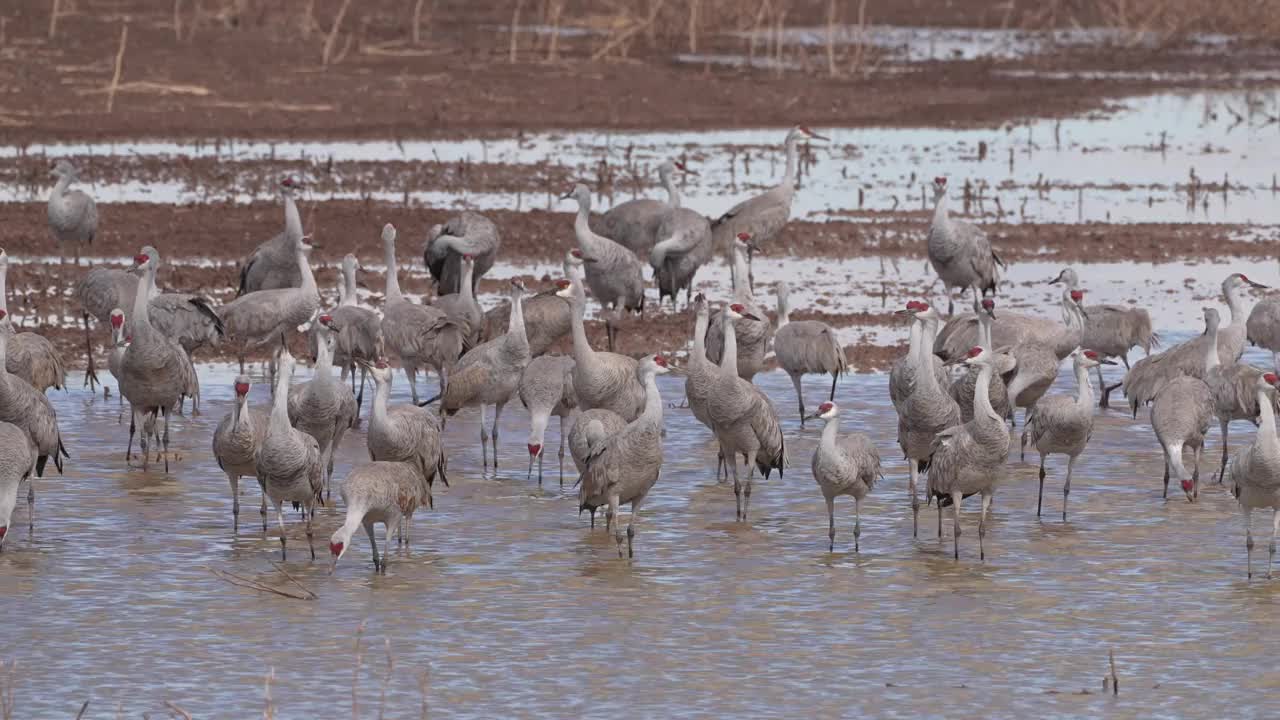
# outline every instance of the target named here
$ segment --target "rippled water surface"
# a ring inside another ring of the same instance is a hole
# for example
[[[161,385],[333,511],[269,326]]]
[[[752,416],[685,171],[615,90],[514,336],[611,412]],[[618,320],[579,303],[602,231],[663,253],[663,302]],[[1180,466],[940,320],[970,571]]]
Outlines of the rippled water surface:
[[[1064,461],[1050,460],[1044,519],[1035,518],[1036,467],[1012,457],[996,499],[986,562],[977,560],[975,501],[966,508],[961,561],[951,559],[950,520],[940,542],[931,508],[922,513],[922,535],[914,540],[884,376],[849,376],[838,389],[846,429],[870,433],[886,460],[886,477],[864,504],[861,553],[852,552],[852,502],[839,500],[837,551],[827,552],[824,505],[808,470],[818,428],[800,429],[789,380],[778,372],[757,378],[780,407],[793,465],[783,477],[757,483],[749,525],[734,523],[732,490],[715,482],[712,437],[684,409],[667,410],[666,466],[640,521],[635,561],[618,560],[610,537],[577,515],[572,491],[560,488],[552,449],[542,489],[525,475],[526,412],[515,406],[502,414],[502,470],[497,479],[479,476],[477,412],[463,411],[446,429],[452,486],[416,518],[413,548],[393,552],[387,576],[375,576],[363,536],[328,576],[325,543],[343,516],[330,507],[317,515],[318,562],[308,560],[298,515],[289,512],[289,571],[319,596],[310,602],[230,586],[210,574],[216,568],[282,586],[278,542],[258,526],[257,489],[247,490],[240,533],[232,532],[228,486],[209,453],[208,439],[230,402],[230,370],[204,367],[205,415],[174,420],[173,442],[181,456],[170,472],[125,468],[116,400],[90,399],[84,390],[52,394],[71,455],[66,475],[39,481],[34,536],[21,505],[0,559],[0,594],[7,617],[3,655],[15,661],[17,717],[72,717],[86,698],[99,718],[121,705],[127,717],[163,716],[167,700],[200,717],[251,717],[263,713],[267,672],[277,718],[348,717],[355,693],[360,715],[373,717],[385,685],[388,717],[419,716],[424,675],[429,713],[445,717],[686,716],[976,716],[1265,717],[1276,711],[1280,581],[1245,580],[1243,534],[1233,499],[1211,484],[1198,504],[1160,498],[1161,461],[1144,413],[1135,421],[1114,410],[1101,416],[1072,486],[1070,523],[1058,516]],[[364,458],[363,429],[349,433],[338,456],[336,478]],[[1115,651],[1122,691],[1118,698],[1100,693],[1108,651]],[[679,401],[683,384],[662,379],[664,398]],[[1205,476],[1219,447],[1216,431],[1206,453]],[[359,666],[354,646],[359,624],[366,623]],[[807,391],[815,404],[825,383],[813,377]],[[1236,424],[1236,442],[1252,435],[1250,425]],[[266,387],[258,385],[253,398],[267,403]],[[1065,372],[1054,392],[1070,390]],[[388,641],[395,669],[387,673]]]

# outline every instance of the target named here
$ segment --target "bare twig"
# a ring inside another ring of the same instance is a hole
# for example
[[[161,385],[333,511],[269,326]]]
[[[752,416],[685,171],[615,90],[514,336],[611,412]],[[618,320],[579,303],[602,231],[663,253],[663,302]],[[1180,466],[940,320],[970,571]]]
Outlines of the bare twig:
[[[383,680],[381,689],[379,715],[379,720],[383,720],[385,716],[386,700],[387,691],[391,681],[394,670],[394,659],[389,638],[384,638],[387,663],[387,668]]]
[[[836,0],[829,0],[827,16],[826,51],[829,76],[834,77],[838,76],[838,71],[836,63],[835,45],[836,41]]]
[[[0,720],[12,720],[15,703],[14,694],[16,685],[14,677],[18,663],[16,659],[7,663],[0,661]]]
[[[56,34],[57,22],[60,12],[60,0],[52,0],[48,33],[48,38],[51,40],[55,38]]]
[[[175,35],[175,40],[181,43],[182,37],[182,31],[181,12],[182,0],[174,0],[173,9],[173,24]]]
[[[1114,650],[1109,650],[1110,675],[1113,695],[1118,696],[1119,684],[1114,655]]]
[[[513,11],[510,28],[509,57],[509,63],[514,64],[517,58],[518,44],[518,31],[520,14],[524,4],[524,0],[517,0]]]
[[[305,593],[311,596],[312,600],[318,597],[313,591],[303,585],[293,576],[285,568],[282,564],[271,560],[271,564],[278,570],[293,584]]]
[[[86,700],[82,705],[76,716],[75,720],[81,720],[86,712],[90,704],[90,700]]]
[[[329,66],[330,62],[341,25],[351,3],[351,0],[343,0],[338,12],[328,34],[324,45],[322,57],[322,65]]]
[[[419,677],[419,687],[421,698],[421,714],[420,716],[422,720],[427,720],[429,713],[428,699],[430,687],[430,667],[423,669]]]
[[[306,595],[301,595],[268,585],[255,580],[217,569],[209,567],[207,569],[216,577],[230,584],[264,592],[268,592],[292,599],[307,600],[317,599],[315,595],[308,590]]]
[[[106,107],[106,111],[109,115],[113,110],[115,94],[119,86],[122,74],[124,54],[127,46],[128,32],[128,24],[122,25],[118,51],[115,60],[113,77],[109,87]]]
[[[274,720],[274,705],[271,690],[271,686],[275,676],[274,670],[274,666],[270,666],[268,674],[265,676],[264,683],[265,702],[264,715],[264,720]]]
[[[698,25],[700,4],[701,0],[689,0],[688,31],[688,36],[689,52],[692,54],[697,52]]]
[[[415,4],[413,15],[412,38],[413,43],[417,45],[421,43],[421,37],[420,30],[422,18],[422,10],[426,0],[417,0]]]
[[[364,620],[357,626],[355,641],[355,663],[351,693],[352,711],[352,716],[353,720],[359,720],[358,687],[363,657],[362,642],[362,637],[366,626]]]
[[[192,720],[191,714],[176,704],[171,701],[166,700],[164,703],[165,707],[173,713],[184,720]]]

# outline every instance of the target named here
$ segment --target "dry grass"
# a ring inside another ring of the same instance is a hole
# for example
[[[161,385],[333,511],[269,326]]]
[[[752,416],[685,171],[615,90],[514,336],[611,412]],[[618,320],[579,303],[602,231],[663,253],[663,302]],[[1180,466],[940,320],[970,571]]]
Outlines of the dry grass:
[[[1082,26],[1101,26],[1125,31],[1135,43],[1153,36],[1163,41],[1172,40],[1198,33],[1219,33],[1258,38],[1280,38],[1280,0],[1048,0],[1024,16],[1022,25],[1029,28],[1042,29]]]

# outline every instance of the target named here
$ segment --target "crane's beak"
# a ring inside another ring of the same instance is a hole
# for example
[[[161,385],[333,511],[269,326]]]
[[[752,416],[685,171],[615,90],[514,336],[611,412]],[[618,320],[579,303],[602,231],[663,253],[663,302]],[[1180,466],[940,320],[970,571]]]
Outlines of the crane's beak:
[[[806,422],[818,419],[821,416],[817,413],[813,413],[802,416],[802,421]]]
[[[905,316],[910,316],[914,315],[916,311],[909,309],[902,309],[894,311],[894,315]]]
[[[996,319],[996,314],[994,310],[989,310],[985,312],[992,320]]]
[[[574,198],[574,191],[570,189],[570,191],[563,195],[558,199],[562,200],[568,200]]]
[[[685,163],[681,162],[675,162],[675,167],[682,172],[686,174],[691,175],[697,176],[701,174],[687,167]]]
[[[760,321],[759,317],[751,313],[745,312],[740,313],[742,318],[754,321]]]
[[[1270,289],[1269,286],[1259,283],[1249,280],[1251,281],[1247,281],[1249,285],[1256,289]]]
[[[1088,314],[1084,307],[1082,303],[1077,303],[1077,308],[1080,312],[1084,319],[1086,320],[1090,319]]]
[[[1111,365],[1113,366],[1118,364],[1115,360],[1108,358],[1101,358],[1098,362],[1105,365]]]
[[[679,376],[687,376],[687,371],[685,368],[672,364],[668,364],[666,369],[670,372],[668,373]]]
[[[815,140],[830,141],[830,138],[817,133],[810,130],[807,134],[809,138]]]

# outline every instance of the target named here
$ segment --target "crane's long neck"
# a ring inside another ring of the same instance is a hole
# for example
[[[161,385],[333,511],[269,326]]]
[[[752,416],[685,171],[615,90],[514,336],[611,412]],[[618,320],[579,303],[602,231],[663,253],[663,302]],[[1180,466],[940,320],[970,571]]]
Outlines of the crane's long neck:
[[[6,318],[8,314],[7,307],[7,280],[8,262],[0,264],[0,310],[4,311]]]
[[[749,270],[745,251],[740,248],[735,248],[733,263],[731,267],[731,282],[733,287],[734,299],[745,304],[754,304],[754,298],[749,279]]]
[[[1077,362],[1074,367],[1074,373],[1077,386],[1076,405],[1081,408],[1091,412],[1093,404],[1093,398],[1092,387],[1088,377],[1088,369]]]
[[[586,335],[584,322],[585,310],[585,298],[580,289],[575,285],[575,293],[572,303],[573,314],[572,318],[573,355],[576,363],[584,366],[594,362],[595,352],[591,346]]]
[[[993,366],[989,363],[981,363],[975,388],[974,409],[975,417],[980,413],[984,416],[993,419],[998,422],[1003,422],[1002,418],[995,412],[990,400],[990,384],[993,373]],[[932,373],[923,373],[928,377]]]
[[[720,368],[732,373],[737,374],[737,360],[738,350],[736,342],[736,334],[735,321],[730,319],[727,312],[721,311],[723,346]]]
[[[60,176],[51,193],[51,200],[61,200],[63,196],[68,190],[72,180],[71,176],[65,174]]]
[[[922,331],[922,323],[917,319],[912,322],[909,331],[909,343],[908,356],[912,364],[920,362],[919,354]]]
[[[523,339],[527,344],[527,337],[522,305],[523,297],[523,292],[515,292],[512,297],[512,307],[509,320],[508,334],[513,337]]]
[[[291,426],[288,415],[289,377],[293,368],[291,363],[278,363],[277,374],[275,380],[275,389],[270,420],[270,427],[278,432],[287,429]]]
[[[473,288],[474,266],[474,262],[463,262],[461,285],[459,290],[460,296],[466,305],[470,306],[475,303]]]
[[[699,312],[696,316],[691,355],[691,363],[699,363],[706,362],[705,338],[709,325],[709,314],[705,312]]]
[[[799,153],[798,148],[799,140],[798,136],[789,136],[785,142],[786,166],[782,186],[789,191],[794,191],[798,177]]]
[[[1220,365],[1220,360],[1218,352],[1218,327],[1211,325],[1206,330],[1206,335],[1208,339],[1205,351],[1205,368],[1206,372]]]
[[[661,177],[662,183],[668,194],[668,203],[671,208],[676,209],[681,208],[681,198],[678,187],[671,172],[661,172]]]
[[[592,255],[597,243],[597,239],[589,226],[590,202],[579,200],[579,206],[575,220],[574,226],[576,238],[581,248],[588,256]]]
[[[656,373],[650,372],[644,374],[644,380],[646,395],[645,407],[637,421],[661,427],[663,418],[663,405],[656,379]]]
[[[364,517],[368,509],[366,500],[357,493],[351,493],[351,495],[343,525],[336,531],[340,541],[343,543],[344,549],[349,551],[352,538],[357,531],[362,528]]]
[[[790,322],[789,317],[789,300],[788,293],[784,292],[778,294],[777,299],[777,308],[778,318],[775,330],[780,329]]]
[[[244,429],[245,431],[252,432],[253,428],[252,415],[248,410],[247,405],[248,401],[247,396],[248,395],[237,397],[237,401],[233,408],[233,414],[232,425],[233,429],[238,430]]]
[[[835,450],[839,427],[839,416],[837,415],[827,420],[820,440],[820,447],[825,451],[829,452]]]
[[[935,210],[933,219],[933,223],[938,226],[943,227],[947,226],[949,220],[946,193],[944,192],[937,197],[935,204]]]
[[[316,292],[317,288],[315,278],[306,253],[300,246],[295,253],[301,276],[301,289]]]
[[[303,230],[300,215],[292,191],[283,192],[285,216],[285,229],[284,236],[285,242],[291,245],[295,243],[303,237]]]
[[[332,380],[333,358],[332,340],[327,330],[322,330],[317,337],[317,353],[314,371],[313,384],[323,384]]]
[[[1267,391],[1260,389],[1258,393],[1258,404],[1260,411],[1260,421],[1258,429],[1256,442],[1274,449],[1280,446],[1280,440],[1277,436],[1274,402],[1273,398]]]
[[[353,306],[357,304],[358,299],[356,286],[355,267],[343,267],[343,283],[340,287],[340,306]]]
[[[390,384],[389,379],[385,381],[375,377],[375,390],[372,408],[372,414],[371,423],[382,424],[386,422],[388,417],[388,404],[390,389]]]
[[[150,328],[149,317],[149,299],[154,286],[155,270],[155,262],[153,258],[144,271],[139,281],[139,287],[136,293],[132,316],[129,319],[134,329]]]
[[[403,297],[398,281],[398,273],[396,259],[396,254],[394,242],[387,242],[384,250],[385,256],[386,272],[385,289],[386,299],[388,302],[402,299]]]
[[[978,323],[978,344],[983,347],[992,350],[992,321],[990,317],[985,311],[979,310],[977,315]]]
[[[1226,302],[1230,311],[1230,320],[1228,327],[1234,326],[1238,322],[1242,320],[1246,317],[1238,288],[1233,285],[1227,288],[1224,293]]]
[[[930,318],[922,321],[922,332],[916,358],[917,369],[916,378],[918,386],[938,393],[939,387],[932,367],[932,350],[939,323],[936,318]]]

